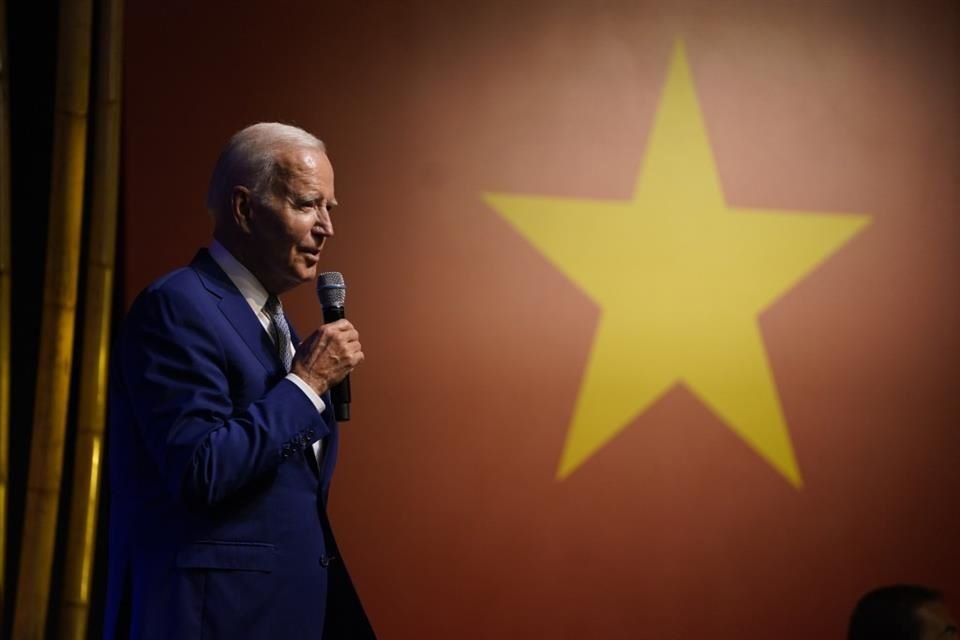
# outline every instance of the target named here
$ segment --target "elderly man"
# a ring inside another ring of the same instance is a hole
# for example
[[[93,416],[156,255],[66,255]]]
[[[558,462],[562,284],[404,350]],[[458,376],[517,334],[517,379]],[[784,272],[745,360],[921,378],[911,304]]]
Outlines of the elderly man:
[[[207,203],[215,220],[214,241],[188,265],[157,280],[136,299],[121,330],[111,371],[109,443],[112,492],[106,637],[173,639],[204,638],[361,638],[373,636],[339,554],[326,515],[327,492],[337,456],[338,432],[327,392],[364,359],[356,330],[346,319],[324,325],[299,342],[285,319],[277,295],[316,278],[321,249],[334,232],[331,211],[336,205],[333,170],[321,141],[301,129],[276,123],[258,123],[235,134],[222,153],[212,176]]]

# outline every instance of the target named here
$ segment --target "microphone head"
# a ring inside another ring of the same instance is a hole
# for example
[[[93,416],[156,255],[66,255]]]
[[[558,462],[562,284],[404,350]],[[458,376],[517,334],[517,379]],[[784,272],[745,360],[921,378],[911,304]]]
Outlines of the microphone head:
[[[336,307],[343,307],[346,295],[346,286],[342,274],[338,272],[324,272],[319,275],[317,282],[317,295],[323,308]]]

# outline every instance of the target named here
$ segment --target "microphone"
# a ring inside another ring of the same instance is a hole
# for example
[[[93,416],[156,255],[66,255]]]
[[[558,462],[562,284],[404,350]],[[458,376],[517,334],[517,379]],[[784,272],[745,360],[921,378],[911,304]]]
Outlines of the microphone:
[[[346,293],[346,287],[342,274],[338,272],[325,272],[320,274],[317,283],[317,294],[322,308],[324,323],[329,323],[345,318],[344,304]],[[349,379],[349,375],[330,389],[336,419],[340,422],[349,421],[351,396]]]

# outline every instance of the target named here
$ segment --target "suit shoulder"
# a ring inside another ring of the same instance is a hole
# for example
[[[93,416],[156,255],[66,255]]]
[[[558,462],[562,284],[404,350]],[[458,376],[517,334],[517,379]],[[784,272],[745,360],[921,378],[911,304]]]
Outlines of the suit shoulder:
[[[190,291],[202,286],[199,276],[195,270],[189,266],[184,266],[162,276],[157,279],[145,288],[144,293],[163,294],[165,293],[174,294],[179,291]]]
[[[175,308],[185,310],[203,305],[204,298],[210,298],[209,294],[204,295],[205,289],[197,272],[189,267],[182,267],[160,277],[145,288],[135,299],[131,305],[128,316],[135,316],[166,308]]]

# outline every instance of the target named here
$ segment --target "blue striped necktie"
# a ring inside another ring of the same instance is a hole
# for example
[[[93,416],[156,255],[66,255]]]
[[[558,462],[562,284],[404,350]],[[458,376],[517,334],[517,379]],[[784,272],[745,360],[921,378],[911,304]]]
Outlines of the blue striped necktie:
[[[292,358],[289,347],[291,340],[290,328],[282,311],[279,299],[275,296],[271,295],[264,306],[264,310],[271,320],[271,336],[274,340],[277,350],[277,354],[284,366],[285,371],[289,372],[292,364]]]

